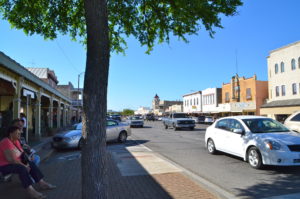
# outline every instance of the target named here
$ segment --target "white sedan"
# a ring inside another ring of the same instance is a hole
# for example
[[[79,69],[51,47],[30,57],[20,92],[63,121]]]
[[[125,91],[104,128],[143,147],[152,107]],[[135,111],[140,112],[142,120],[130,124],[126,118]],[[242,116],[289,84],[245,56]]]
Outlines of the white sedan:
[[[300,135],[290,130],[278,122],[270,118],[258,116],[233,116],[231,117],[226,117],[218,119],[214,124],[207,128],[205,136],[206,147],[207,147],[209,153],[214,154],[218,151],[222,151],[237,156],[242,157],[244,161],[248,161],[252,168],[261,169],[263,165],[276,165],[285,166],[300,165]]]

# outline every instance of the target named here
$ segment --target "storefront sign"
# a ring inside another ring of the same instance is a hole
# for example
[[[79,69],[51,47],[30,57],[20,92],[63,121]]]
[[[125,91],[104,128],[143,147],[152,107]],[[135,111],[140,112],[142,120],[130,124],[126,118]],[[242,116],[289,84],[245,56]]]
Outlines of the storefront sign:
[[[32,91],[25,89],[23,89],[23,96],[28,96],[29,95],[33,100],[35,97],[35,93]]]

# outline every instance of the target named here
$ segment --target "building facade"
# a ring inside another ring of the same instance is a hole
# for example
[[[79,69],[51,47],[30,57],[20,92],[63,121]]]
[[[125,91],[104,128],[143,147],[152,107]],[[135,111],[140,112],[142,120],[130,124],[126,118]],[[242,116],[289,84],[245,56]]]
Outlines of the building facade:
[[[168,110],[166,111],[169,113],[174,113],[183,112],[183,105],[181,104],[177,105],[179,104],[177,104],[169,106]]]
[[[196,92],[184,95],[183,96],[183,112],[188,113],[201,113],[202,111],[202,95],[201,91],[198,91]]]
[[[136,115],[145,115],[151,113],[151,109],[148,107],[139,107],[138,110],[137,110],[133,113]]]
[[[268,81],[261,81],[257,80],[257,76],[255,75],[249,78],[241,77],[240,78],[237,74],[232,77],[230,83],[224,84],[223,82],[222,89],[222,104],[219,105],[218,112],[220,112],[222,116],[235,115],[260,115],[260,106],[264,103],[268,96]]]
[[[184,103],[181,101],[174,101],[164,100],[160,100],[159,95],[158,97],[157,93],[152,101],[153,114],[154,113],[156,115],[164,115],[169,113],[169,107],[173,105],[181,105]]]
[[[83,90],[82,88],[74,88],[73,84],[70,82],[66,85],[57,85],[57,90],[59,90],[59,91],[70,99],[71,99],[71,105],[72,103],[71,110],[71,121],[72,123],[76,123],[81,121],[82,112],[83,108],[83,102],[82,98]]]
[[[65,96],[47,83],[39,78],[15,61],[0,51],[0,119],[0,134],[2,135],[5,130],[10,124],[12,120],[20,117],[20,113],[25,113],[27,120],[28,138],[34,137],[38,138],[44,134],[47,134],[46,129],[49,128],[58,128],[66,126],[69,124],[70,118],[70,108],[71,102],[69,98]]]
[[[54,71],[49,69],[50,68],[37,68],[27,67],[26,69],[30,71],[32,73],[38,77],[46,83],[52,87],[56,89],[57,88],[58,80],[56,76]]]
[[[289,115],[296,111],[300,110],[300,41],[293,43],[271,51],[267,58],[268,68],[269,92],[268,101],[260,108],[262,109],[261,114],[275,119],[280,121],[284,121]]]
[[[219,110],[218,109],[219,104],[223,103],[222,102],[222,89],[220,88],[208,88],[204,90],[202,90],[202,109],[203,113],[209,114],[213,114],[218,113]]]

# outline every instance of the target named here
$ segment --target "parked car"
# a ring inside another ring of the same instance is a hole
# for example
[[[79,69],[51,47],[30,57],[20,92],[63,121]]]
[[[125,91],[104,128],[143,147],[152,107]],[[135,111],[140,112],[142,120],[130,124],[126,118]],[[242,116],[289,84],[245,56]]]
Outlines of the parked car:
[[[195,123],[202,124],[203,124],[205,120],[205,116],[196,116],[198,117],[193,117],[191,118],[195,120]]]
[[[152,114],[147,114],[146,116],[146,120],[149,121],[155,121],[155,116]]]
[[[296,112],[288,117],[285,121],[284,123],[285,125],[286,126],[292,130],[298,133],[300,133],[300,111],[299,111],[297,112]]]
[[[163,121],[163,126],[164,124],[166,130],[167,129],[172,126],[175,131],[182,128],[189,128],[190,130],[194,130],[195,126],[195,121],[189,117],[186,113],[172,113],[172,115],[171,113],[167,119],[166,117]]]
[[[258,116],[233,116],[219,119],[206,130],[205,139],[206,146],[209,153],[214,154],[218,151],[222,151],[243,158],[244,161],[248,161],[251,167],[258,169],[262,168],[265,165],[274,165],[285,166],[300,165],[300,134],[291,131],[280,123],[270,118]]]
[[[207,124],[212,124],[214,122],[214,118],[209,116],[206,116],[204,120],[204,123]]]
[[[144,124],[144,121],[141,117],[137,116],[132,116],[134,117],[129,117],[128,124],[129,122],[130,127],[139,127],[143,128]]]
[[[68,148],[79,148],[79,150],[82,146],[82,123],[77,123],[79,124],[74,125],[72,130],[63,133],[57,134],[53,137],[51,145],[55,148],[59,149]],[[127,137],[131,135],[131,130],[129,125],[125,123],[123,123],[113,120],[107,120],[106,123],[107,123],[106,132],[106,140],[109,141],[113,141],[115,140],[121,143],[122,143],[126,142],[127,138]]]
[[[110,115],[110,119],[113,120],[115,120],[121,122],[122,118],[121,120],[121,115]]]

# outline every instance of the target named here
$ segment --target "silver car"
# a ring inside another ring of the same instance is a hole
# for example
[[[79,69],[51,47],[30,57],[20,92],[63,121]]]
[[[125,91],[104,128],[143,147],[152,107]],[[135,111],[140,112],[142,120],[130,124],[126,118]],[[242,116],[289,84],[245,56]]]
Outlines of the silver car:
[[[82,123],[78,123],[73,126],[73,129],[63,133],[57,134],[53,137],[51,145],[55,148],[57,149],[70,148],[79,148],[79,150],[82,146]],[[122,143],[126,142],[127,138],[127,137],[131,135],[131,130],[129,125],[125,123],[123,123],[113,120],[107,120],[106,140],[109,141],[117,141],[121,143]]]
[[[139,127],[143,128],[144,124],[144,121],[141,117],[137,116],[132,116],[134,117],[130,117],[128,121],[128,122],[131,128],[132,127]]]

